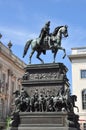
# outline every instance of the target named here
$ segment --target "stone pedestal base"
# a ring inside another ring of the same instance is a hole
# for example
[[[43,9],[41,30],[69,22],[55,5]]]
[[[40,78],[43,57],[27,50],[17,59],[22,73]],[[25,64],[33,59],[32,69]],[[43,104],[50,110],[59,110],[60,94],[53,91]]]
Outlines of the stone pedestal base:
[[[78,123],[74,122],[75,115],[74,114],[70,114],[62,112],[46,112],[40,113],[42,112],[38,112],[30,113],[32,112],[28,113],[24,112],[22,113],[20,113],[20,124],[18,128],[18,130],[78,130],[76,124]],[[70,121],[66,120],[70,117],[72,121]]]
[[[57,94],[62,95],[67,93],[64,92],[68,92],[69,88],[70,85],[68,80],[66,74],[68,70],[64,64],[62,63],[56,63],[54,64],[44,64],[32,65],[28,65],[25,69],[25,73],[22,79],[22,85],[24,88],[24,89],[28,94],[31,97],[38,95],[40,98],[40,94],[42,94],[44,98],[45,100],[47,95],[48,98],[53,96],[53,95],[57,97]],[[46,109],[40,110],[42,109],[36,110],[38,109],[34,110],[35,108],[34,106],[32,110],[32,107],[29,111],[31,112],[24,112],[16,113],[12,127],[10,130],[80,130],[78,120],[79,117],[72,112],[73,113],[63,112],[62,113],[62,108],[59,108],[57,113],[57,110],[53,111],[55,112],[49,112],[50,108],[49,110],[45,108]],[[37,111],[42,111],[40,112],[35,112]],[[69,95],[69,93],[66,94]],[[39,98],[38,97],[38,99],[39,102]]]
[[[77,130],[76,128],[68,127],[21,127],[17,130]],[[16,130],[18,129],[14,129]]]
[[[29,95],[31,98],[34,94],[36,89],[37,90],[38,90],[39,95],[41,93],[39,92],[44,92],[45,94],[49,94],[48,93],[51,95],[57,95],[58,91],[62,88],[64,89],[64,92],[68,87],[69,89],[69,84],[66,74],[68,70],[64,64],[60,63],[56,63],[52,64],[42,64],[28,65],[25,69],[25,73],[23,77],[22,84],[22,85]],[[48,92],[52,92],[50,93]]]

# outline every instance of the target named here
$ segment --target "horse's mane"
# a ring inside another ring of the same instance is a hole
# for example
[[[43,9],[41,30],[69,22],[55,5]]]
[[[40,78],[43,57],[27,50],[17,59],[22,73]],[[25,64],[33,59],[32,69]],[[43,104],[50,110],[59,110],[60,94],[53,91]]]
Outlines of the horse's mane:
[[[59,26],[55,28],[52,34],[54,37],[56,35],[61,27],[62,27],[64,26]]]

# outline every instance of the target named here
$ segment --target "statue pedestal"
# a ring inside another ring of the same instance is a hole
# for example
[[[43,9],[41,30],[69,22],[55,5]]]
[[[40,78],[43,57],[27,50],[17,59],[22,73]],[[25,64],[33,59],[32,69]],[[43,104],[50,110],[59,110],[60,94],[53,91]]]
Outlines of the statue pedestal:
[[[38,94],[39,93],[42,91],[44,91],[45,94],[47,94],[47,92],[51,91],[51,95],[52,94],[56,95],[61,88],[65,89],[64,90],[68,88],[69,86],[69,84],[66,74],[68,70],[64,64],[62,63],[57,63],[53,64],[42,64],[28,65],[25,69],[25,73],[23,77],[23,80],[22,85],[26,91],[27,91],[30,96],[32,96],[34,94],[35,90],[38,90]]]
[[[22,112],[24,113],[20,113],[20,122],[21,122],[18,128],[18,130],[77,130],[76,125],[77,124],[76,119],[76,115],[74,114],[63,112],[33,112],[35,113],[31,112],[33,113],[29,112],[31,113],[27,112]],[[69,117],[71,120],[70,122],[68,119]]]
[[[63,63],[57,63],[53,64],[44,64],[28,65],[25,69],[25,73],[23,77],[22,84],[22,85],[24,88],[24,89],[28,94],[31,100],[32,96],[33,97],[35,100],[38,96],[38,102],[40,101],[39,98],[41,93],[43,95],[44,99],[46,99],[46,105],[49,109],[46,109],[47,108],[47,107],[45,107],[45,109],[37,109],[37,107],[35,110],[35,105],[33,105],[34,109],[30,109],[29,112],[20,112],[19,114],[19,118],[20,122],[17,129],[15,130],[80,130],[79,127],[78,120],[78,116],[76,115],[72,112],[68,113],[69,112],[62,112],[62,108],[61,104],[58,110],[54,109],[56,110],[51,109],[52,107],[53,109],[52,104],[47,105],[47,100],[48,99],[53,97],[57,97],[58,93],[59,95],[59,96],[66,95],[66,92],[68,92],[70,84],[69,84],[66,73],[67,73],[68,69],[66,67]],[[35,99],[35,95],[36,93],[37,97]],[[14,126],[13,128],[10,130],[14,130]],[[47,95],[47,99],[46,98],[46,97]],[[60,94],[59,93],[60,91]],[[67,107],[67,104],[66,105]],[[49,110],[51,111],[48,111]]]

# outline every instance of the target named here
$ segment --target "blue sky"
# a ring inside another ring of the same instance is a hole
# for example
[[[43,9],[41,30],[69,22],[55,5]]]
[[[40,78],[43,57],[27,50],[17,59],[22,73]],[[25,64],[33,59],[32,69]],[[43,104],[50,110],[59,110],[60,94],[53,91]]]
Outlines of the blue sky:
[[[27,40],[37,38],[39,34],[41,29],[48,20],[52,21],[51,22],[50,28],[50,32],[51,32],[55,29],[54,28],[60,25],[68,25],[68,29],[69,37],[65,39],[62,40],[62,46],[65,47],[68,56],[69,55],[71,54],[71,48],[75,47],[79,47],[86,46],[86,0],[0,0],[0,32],[3,36],[1,40],[6,46],[10,40],[13,44],[12,50],[14,54],[15,54],[26,63],[28,64],[28,57],[30,53],[30,48],[25,58],[24,59],[22,58],[23,50],[25,44]],[[67,74],[70,82],[72,85],[71,72],[71,64],[67,56],[64,60],[62,59],[63,53],[62,51],[58,51],[57,57],[56,58],[56,62],[62,62],[66,65],[69,70]],[[51,52],[49,51],[48,50],[46,56],[41,55],[41,56],[45,62],[45,63],[50,62],[48,63],[52,63],[53,59],[53,56]],[[35,56],[37,54],[33,54],[35,55],[32,58],[32,62],[34,65],[34,63],[38,64],[41,62],[37,60]]]

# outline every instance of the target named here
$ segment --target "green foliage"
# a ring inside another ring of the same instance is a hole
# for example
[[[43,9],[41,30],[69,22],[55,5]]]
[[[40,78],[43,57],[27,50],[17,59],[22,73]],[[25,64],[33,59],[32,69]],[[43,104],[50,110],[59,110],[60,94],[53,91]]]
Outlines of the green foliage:
[[[11,117],[8,116],[6,120],[6,128],[7,130],[10,126],[11,121],[12,121]]]

